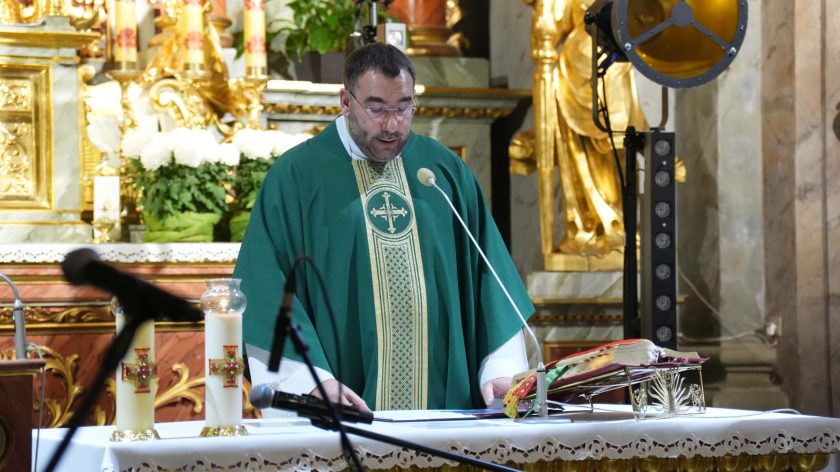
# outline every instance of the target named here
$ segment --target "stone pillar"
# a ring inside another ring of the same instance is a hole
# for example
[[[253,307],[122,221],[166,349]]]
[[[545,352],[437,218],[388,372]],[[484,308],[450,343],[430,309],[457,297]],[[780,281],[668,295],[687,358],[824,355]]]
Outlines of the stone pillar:
[[[785,390],[791,398],[793,407],[807,413],[833,416],[840,412],[840,332],[838,325],[840,281],[840,192],[836,183],[840,167],[840,138],[834,128],[840,102],[840,83],[835,79],[840,71],[840,22],[834,13],[840,6],[840,0],[827,0],[823,2],[765,2],[762,27],[767,34],[763,49],[763,168],[765,233],[767,237],[765,248],[767,275],[767,315],[781,320],[782,331],[779,343],[779,370]]]
[[[708,400],[715,406],[766,407],[784,407],[789,402],[778,386],[770,382],[776,356],[774,349],[758,342],[754,335],[763,331],[766,323],[765,304],[765,226],[762,219],[765,190],[762,180],[762,95],[766,93],[762,87],[763,4],[758,0],[750,0],[748,4],[749,21],[746,38],[733,64],[717,79],[703,86],[676,92],[676,130],[678,155],[686,162],[687,182],[678,187],[680,293],[687,297],[680,309],[680,328],[685,340],[680,347],[698,340],[719,345],[710,352],[699,351],[716,361],[707,367],[711,378],[723,378],[713,388],[715,395]]]

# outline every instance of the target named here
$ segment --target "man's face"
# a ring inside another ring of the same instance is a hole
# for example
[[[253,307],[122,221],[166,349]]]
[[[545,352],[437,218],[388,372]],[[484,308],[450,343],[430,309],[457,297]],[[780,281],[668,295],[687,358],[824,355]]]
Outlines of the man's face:
[[[412,123],[414,100],[414,82],[410,74],[403,69],[397,77],[389,78],[378,71],[367,71],[359,79],[353,91],[342,89],[340,93],[341,111],[347,120],[350,134],[358,146],[368,159],[378,162],[387,162],[400,154],[408,138]]]

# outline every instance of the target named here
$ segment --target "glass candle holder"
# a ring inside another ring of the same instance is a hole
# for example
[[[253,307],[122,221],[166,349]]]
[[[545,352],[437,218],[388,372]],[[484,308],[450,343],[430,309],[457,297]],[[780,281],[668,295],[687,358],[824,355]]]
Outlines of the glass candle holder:
[[[247,303],[246,298],[240,289],[240,279],[207,279],[207,288],[200,301],[201,308],[205,316],[205,426],[201,432],[201,436],[235,436],[246,435],[247,431],[242,424],[242,410],[243,398],[242,379],[245,367],[243,357],[242,334],[242,316]]]

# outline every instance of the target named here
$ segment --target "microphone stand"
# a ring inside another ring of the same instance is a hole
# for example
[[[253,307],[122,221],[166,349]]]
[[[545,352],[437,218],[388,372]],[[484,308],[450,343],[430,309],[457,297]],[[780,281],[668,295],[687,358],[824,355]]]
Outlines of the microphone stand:
[[[332,423],[339,432],[342,450],[348,463],[348,467],[352,470],[357,471],[361,471],[365,470],[358,456],[349,441],[346,431],[347,426],[341,423],[340,413],[329,400],[326,391],[315,370],[314,365],[308,355],[308,346],[304,343],[296,325],[291,320],[290,316],[286,325],[287,333],[291,338],[294,347],[307,367],[331,416]],[[320,422],[298,409],[298,414],[309,418],[313,425],[318,426]]]
[[[418,176],[423,184],[433,187],[438,190],[449,205],[479,254],[483,260],[516,313],[537,348],[536,385],[535,406],[538,411],[539,422],[548,418],[547,397],[546,372],[541,353],[541,346],[536,336],[525,320],[519,309],[478,243],[473,236],[448,196],[436,183],[436,179],[432,173],[426,169],[429,173],[422,178],[418,172]],[[523,418],[523,420],[536,421],[532,419]]]
[[[389,444],[447,459],[482,469],[486,470],[501,471],[520,471],[517,469],[446,451],[415,443],[345,424],[343,427],[348,433]],[[325,421],[323,417],[311,419],[310,420],[314,426],[328,430],[336,430],[336,425],[329,421]]]
[[[129,348],[139,327],[146,320],[141,321],[133,307],[124,305],[124,309],[127,315],[126,323],[108,347],[105,354],[103,362],[92,383],[91,390],[83,397],[78,408],[68,422],[68,431],[55,451],[46,467],[45,472],[53,472],[57,466],[78,428],[87,416],[104,389],[106,380],[117,367]]]
[[[357,464],[348,464],[353,470],[364,470],[356,454],[352,449],[346,436],[348,432],[352,434],[417,451],[474,466],[485,470],[504,471],[518,471],[512,468],[418,444],[348,425],[341,422],[341,418],[333,404],[329,401],[325,390],[307,353],[308,347],[302,339],[297,326],[289,320],[286,329],[295,349],[301,356],[315,382],[324,402],[331,413],[331,418],[322,415],[301,410],[297,411],[298,415],[309,419],[313,426],[327,430],[339,431],[344,452],[354,460]]]

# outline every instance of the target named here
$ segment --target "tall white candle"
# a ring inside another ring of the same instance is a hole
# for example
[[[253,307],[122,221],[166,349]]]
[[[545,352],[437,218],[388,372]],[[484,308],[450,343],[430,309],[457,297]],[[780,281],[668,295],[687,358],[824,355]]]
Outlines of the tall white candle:
[[[155,360],[154,333],[154,321],[150,320],[142,324],[138,330],[125,356],[120,363],[116,375],[116,431],[134,432],[118,439],[140,439],[134,436],[154,429],[154,402],[158,387],[157,370]],[[125,325],[125,317],[120,313],[115,313],[117,333],[121,331]]]
[[[242,375],[244,371],[244,362],[242,356],[242,313],[221,313],[209,311],[205,313],[205,379],[206,405],[205,424],[206,428],[223,428],[241,425],[242,420]]]

